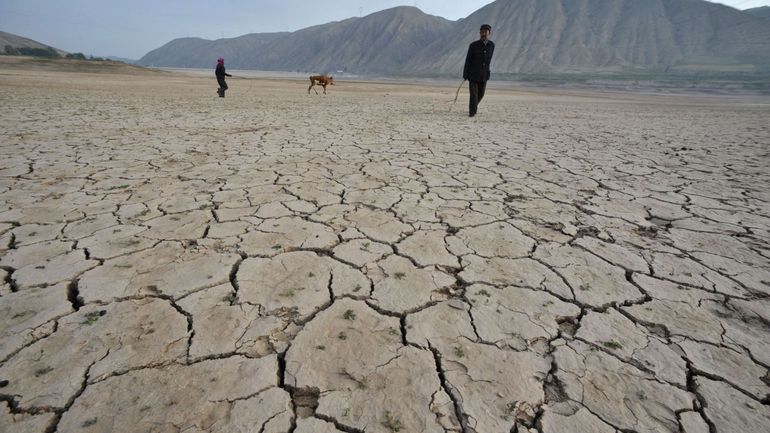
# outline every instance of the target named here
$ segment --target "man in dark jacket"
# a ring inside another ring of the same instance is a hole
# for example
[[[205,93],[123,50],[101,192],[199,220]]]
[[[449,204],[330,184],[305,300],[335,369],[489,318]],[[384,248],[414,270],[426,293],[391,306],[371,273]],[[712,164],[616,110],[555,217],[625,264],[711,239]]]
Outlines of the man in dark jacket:
[[[491,25],[485,24],[480,27],[480,39],[470,44],[466,58],[463,74],[463,79],[468,80],[470,93],[469,116],[472,117],[476,114],[479,102],[483,99],[485,92],[486,84],[490,77],[490,65],[494,51],[495,45],[492,41],[488,39],[491,32]]]
[[[225,98],[225,91],[229,88],[225,80],[225,77],[232,77],[232,75],[226,73],[223,58],[218,58],[215,73],[219,86],[217,92],[220,97]]]

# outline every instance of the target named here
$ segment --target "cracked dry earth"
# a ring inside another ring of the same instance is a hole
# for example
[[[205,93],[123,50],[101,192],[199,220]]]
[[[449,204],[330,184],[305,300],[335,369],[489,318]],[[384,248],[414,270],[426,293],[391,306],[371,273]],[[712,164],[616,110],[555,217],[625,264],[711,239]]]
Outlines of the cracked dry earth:
[[[304,82],[274,80],[232,81],[228,99],[215,98],[215,80],[179,75],[121,76],[31,72],[1,76],[0,194],[0,430],[4,432],[364,432],[719,433],[770,432],[770,195],[768,101],[699,97],[534,93],[492,89],[475,120],[465,117],[463,100],[449,113],[454,88],[340,82],[325,96],[307,95]]]

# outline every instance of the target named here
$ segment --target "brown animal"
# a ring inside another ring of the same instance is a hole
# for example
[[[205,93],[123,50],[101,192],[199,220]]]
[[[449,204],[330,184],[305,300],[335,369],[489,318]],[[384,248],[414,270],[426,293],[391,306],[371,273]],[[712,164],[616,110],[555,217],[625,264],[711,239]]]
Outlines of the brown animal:
[[[309,77],[311,83],[308,89],[308,94],[310,93],[310,89],[317,85],[321,85],[324,89],[323,93],[326,94],[326,89],[327,85],[334,85],[333,77],[325,75],[315,75]],[[318,94],[317,90],[313,89],[317,94]]]

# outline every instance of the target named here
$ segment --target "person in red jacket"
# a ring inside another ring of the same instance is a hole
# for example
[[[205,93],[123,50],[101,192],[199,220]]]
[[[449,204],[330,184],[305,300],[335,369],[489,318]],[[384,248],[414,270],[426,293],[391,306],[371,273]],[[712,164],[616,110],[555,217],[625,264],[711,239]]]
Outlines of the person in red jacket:
[[[470,44],[466,58],[463,74],[463,79],[469,81],[470,100],[469,105],[469,116],[472,117],[476,114],[479,102],[483,99],[485,92],[486,84],[490,77],[490,65],[494,51],[495,45],[492,41],[488,39],[491,32],[491,25],[485,24],[480,27],[480,39]]]
[[[220,97],[225,98],[225,91],[229,88],[225,80],[225,77],[232,77],[232,75],[226,73],[224,63],[224,58],[218,58],[215,73],[219,86],[217,92]]]

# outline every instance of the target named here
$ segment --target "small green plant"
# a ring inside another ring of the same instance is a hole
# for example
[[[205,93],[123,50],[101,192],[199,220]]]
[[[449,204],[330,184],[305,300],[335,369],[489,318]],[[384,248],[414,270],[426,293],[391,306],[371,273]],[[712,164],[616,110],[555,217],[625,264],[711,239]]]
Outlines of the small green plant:
[[[455,346],[454,349],[454,354],[459,358],[461,358],[465,356],[464,350],[463,350],[462,346]]]
[[[135,238],[130,238],[132,239],[127,239],[122,242],[123,245],[127,247],[132,247],[140,244],[141,242],[140,240]]]
[[[235,292],[231,292],[222,299],[225,302],[232,305],[236,300],[237,295],[236,294]]]
[[[346,310],[343,316],[344,319],[352,321],[356,319],[356,314],[353,310],[349,309],[347,310]]]
[[[354,287],[353,292],[357,292],[361,290],[362,288],[363,287],[359,284],[358,284]]]
[[[369,252],[369,248],[371,244],[370,242],[364,242],[360,248],[362,251]]]
[[[108,188],[108,190],[112,190],[125,189],[129,188],[129,185],[121,185],[117,186],[113,186]]]
[[[36,369],[34,373],[35,377],[39,377],[49,373],[53,371],[55,369],[51,367],[44,367],[42,368]]]
[[[399,336],[400,334],[399,330],[398,330],[395,328],[391,327],[390,329],[389,327],[389,334],[395,336]]]
[[[395,278],[399,280],[401,280],[405,278],[406,276],[406,274],[402,272],[396,272],[394,275]]]
[[[602,342],[602,345],[608,348],[615,350],[621,349],[622,347],[623,346],[619,343],[615,341],[605,341],[607,342]]]
[[[93,311],[85,314],[85,318],[82,324],[89,325],[91,325],[95,323],[100,317],[105,315],[107,311],[103,310],[99,310],[101,311]]]
[[[356,383],[359,389],[366,389],[368,386],[368,381],[366,377],[364,376],[359,378],[354,375],[348,371],[343,369],[342,373]]]
[[[326,349],[327,348],[323,345],[317,345],[316,348],[317,350],[321,350],[322,351]]]
[[[479,295],[487,297],[489,297],[492,295],[485,289],[483,289],[476,293]]]
[[[401,421],[393,415],[390,411],[385,411],[385,426],[389,428],[393,432],[400,432],[401,428],[402,428]]]
[[[582,283],[579,287],[580,290],[585,291],[590,290],[590,284],[586,283]]]
[[[84,421],[81,425],[82,428],[87,428],[97,423],[97,419],[96,417],[94,418],[88,419]]]
[[[282,249],[282,246],[279,244],[275,244],[277,245],[273,245],[272,248],[274,250],[278,250]]]
[[[295,292],[294,289],[286,289],[280,292],[279,291],[279,296],[282,297],[293,297],[295,296]]]
[[[341,331],[338,335],[338,339],[342,340],[346,340],[347,339],[347,335],[343,332]]]

